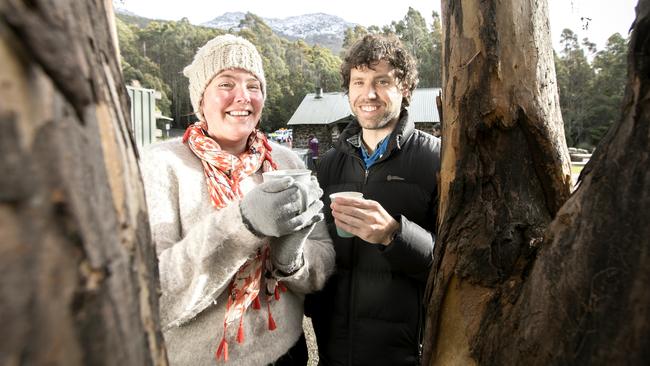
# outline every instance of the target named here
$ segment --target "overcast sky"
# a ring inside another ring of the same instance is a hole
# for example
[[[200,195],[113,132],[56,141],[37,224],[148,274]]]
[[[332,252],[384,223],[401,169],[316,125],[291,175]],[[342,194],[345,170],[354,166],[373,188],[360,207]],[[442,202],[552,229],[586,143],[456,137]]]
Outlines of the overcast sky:
[[[194,25],[204,23],[227,12],[239,11],[244,12],[249,11],[262,17],[277,18],[320,12],[339,16],[347,21],[364,25],[385,25],[394,20],[401,20],[406,14],[409,6],[415,8],[428,20],[432,11],[440,12],[440,0],[393,0],[389,1],[367,0],[243,0],[239,1],[227,0],[113,0],[118,4],[135,14],[150,18],[170,20],[178,20],[186,16]],[[635,14],[636,0],[548,0],[553,41],[555,48],[559,47],[559,37],[562,29],[569,28],[578,34],[579,39],[586,37],[597,44],[598,49],[602,49],[608,37],[617,31],[626,37]],[[587,29],[582,29],[586,22],[580,18],[590,18]]]

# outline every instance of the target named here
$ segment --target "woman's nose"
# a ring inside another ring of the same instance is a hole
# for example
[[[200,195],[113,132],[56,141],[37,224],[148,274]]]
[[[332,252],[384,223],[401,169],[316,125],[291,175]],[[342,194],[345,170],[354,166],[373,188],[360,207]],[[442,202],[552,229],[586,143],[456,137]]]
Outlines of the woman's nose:
[[[240,103],[250,103],[250,94],[246,87],[242,86],[241,86],[234,88],[235,94],[235,102]]]

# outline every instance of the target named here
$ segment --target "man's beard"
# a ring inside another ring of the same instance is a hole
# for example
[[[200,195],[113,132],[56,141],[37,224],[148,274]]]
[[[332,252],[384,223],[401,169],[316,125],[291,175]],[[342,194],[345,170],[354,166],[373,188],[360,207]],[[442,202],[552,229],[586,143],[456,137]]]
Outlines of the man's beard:
[[[360,125],[363,129],[372,130],[377,130],[385,128],[391,121],[399,117],[399,111],[395,112],[396,111],[386,111],[379,119],[378,123],[376,118],[369,121],[363,121],[357,117]]]

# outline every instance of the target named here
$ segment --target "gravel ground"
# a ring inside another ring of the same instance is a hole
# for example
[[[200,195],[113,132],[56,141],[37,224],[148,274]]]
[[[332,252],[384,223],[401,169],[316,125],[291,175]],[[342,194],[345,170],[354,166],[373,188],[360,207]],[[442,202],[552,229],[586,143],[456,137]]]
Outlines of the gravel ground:
[[[309,357],[308,361],[307,366],[318,366],[318,354],[317,345],[311,321],[311,319],[305,316],[303,318],[303,328],[305,335],[308,351]]]

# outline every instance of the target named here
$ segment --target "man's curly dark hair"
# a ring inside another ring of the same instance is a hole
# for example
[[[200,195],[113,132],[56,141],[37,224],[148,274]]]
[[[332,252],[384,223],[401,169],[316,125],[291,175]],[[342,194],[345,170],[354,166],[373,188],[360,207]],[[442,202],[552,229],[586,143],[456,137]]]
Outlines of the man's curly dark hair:
[[[395,75],[405,88],[409,90],[408,95],[402,98],[402,105],[407,107],[410,103],[410,99],[413,91],[417,85],[418,81],[418,74],[416,62],[397,37],[392,35],[368,34],[361,39],[354,43],[347,53],[341,66],[342,84],[346,94],[349,92],[349,88],[351,69],[362,67],[367,67],[371,69],[382,60],[387,61],[395,70]]]

